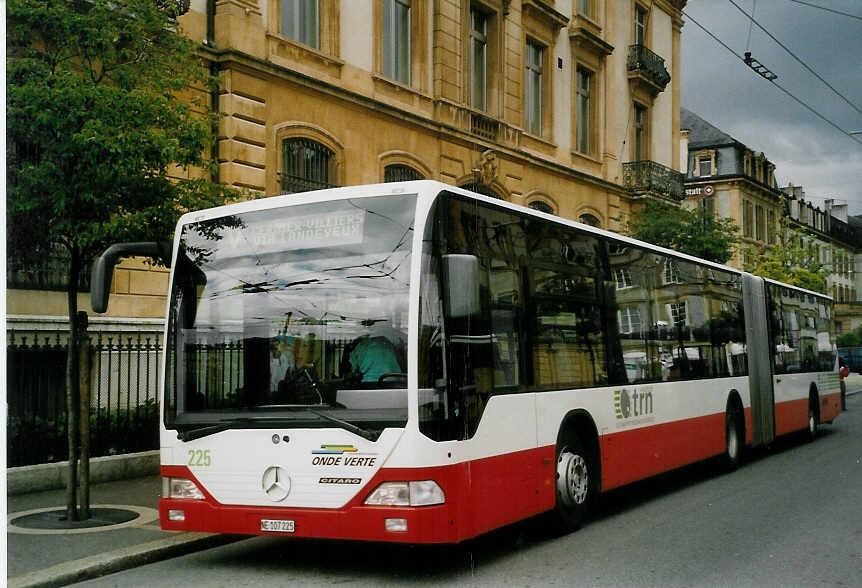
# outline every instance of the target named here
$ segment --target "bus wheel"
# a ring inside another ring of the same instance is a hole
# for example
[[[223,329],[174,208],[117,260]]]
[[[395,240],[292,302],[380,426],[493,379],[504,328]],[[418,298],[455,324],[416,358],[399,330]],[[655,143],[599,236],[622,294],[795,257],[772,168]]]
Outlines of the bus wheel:
[[[569,532],[578,528],[584,520],[593,497],[595,482],[592,478],[593,470],[590,463],[590,459],[578,437],[571,437],[569,442],[558,450],[556,464],[556,505],[554,511],[556,526],[561,532]]]
[[[739,412],[735,407],[729,407],[726,413],[726,440],[725,461],[729,470],[735,470],[741,465],[743,449],[745,444],[744,435],[744,427],[741,423]]]
[[[813,441],[817,436],[819,424],[819,418],[817,412],[817,408],[816,397],[812,397],[809,402],[808,417],[808,423],[807,434],[809,441]]]

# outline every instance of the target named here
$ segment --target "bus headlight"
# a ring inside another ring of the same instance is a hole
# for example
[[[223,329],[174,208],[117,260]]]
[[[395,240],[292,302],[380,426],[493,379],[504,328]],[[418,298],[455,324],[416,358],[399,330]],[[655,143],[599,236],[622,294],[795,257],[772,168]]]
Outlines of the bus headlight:
[[[185,499],[204,500],[205,496],[195,483],[190,480],[181,478],[163,478],[163,485],[162,496],[166,498],[175,499]]]
[[[391,506],[425,506],[445,503],[445,496],[442,490],[436,482],[431,480],[423,481],[397,482],[385,482],[376,487],[363,504],[368,505]]]

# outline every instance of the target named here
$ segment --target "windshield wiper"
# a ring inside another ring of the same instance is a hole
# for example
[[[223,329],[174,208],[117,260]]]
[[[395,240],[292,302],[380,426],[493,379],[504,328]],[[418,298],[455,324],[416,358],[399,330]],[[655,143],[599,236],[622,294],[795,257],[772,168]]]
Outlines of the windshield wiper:
[[[235,419],[224,421],[214,425],[209,425],[185,431],[178,431],[177,438],[181,441],[186,442],[207,436],[233,428],[239,424],[247,424],[252,420],[245,418]]]
[[[347,430],[356,434],[370,441],[375,442],[379,436],[379,434],[359,427],[349,422],[311,408],[306,408],[307,411],[326,420],[336,423],[340,425]]]

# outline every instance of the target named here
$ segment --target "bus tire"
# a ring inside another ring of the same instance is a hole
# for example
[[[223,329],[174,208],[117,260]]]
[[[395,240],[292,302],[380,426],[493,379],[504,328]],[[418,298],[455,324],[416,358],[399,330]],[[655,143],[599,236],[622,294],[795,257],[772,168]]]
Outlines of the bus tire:
[[[814,441],[817,437],[819,425],[819,419],[817,395],[812,393],[809,399],[808,418],[807,435],[808,441]]]
[[[579,528],[588,514],[595,495],[597,471],[593,464],[592,458],[577,435],[571,434],[558,446],[556,457],[555,507],[553,513],[553,525],[558,532],[567,533]]]
[[[729,471],[736,470],[742,463],[745,444],[744,422],[741,413],[735,403],[728,403],[726,414],[725,441],[725,465]]]

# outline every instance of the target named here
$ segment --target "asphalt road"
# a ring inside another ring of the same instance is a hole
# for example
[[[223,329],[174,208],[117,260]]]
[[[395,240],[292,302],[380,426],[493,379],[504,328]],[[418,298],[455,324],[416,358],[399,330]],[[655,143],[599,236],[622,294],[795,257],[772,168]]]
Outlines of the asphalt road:
[[[848,398],[848,409],[833,425],[822,427],[820,437],[810,444],[801,437],[778,440],[771,449],[749,452],[745,465],[734,473],[721,473],[718,463],[706,462],[604,495],[598,514],[580,531],[563,537],[549,537],[535,522],[515,526],[457,547],[418,547],[260,537],[135,569],[85,583],[94,586],[194,585],[199,586],[330,586],[336,584],[359,586],[445,585],[472,586],[862,586],[862,393]]]

